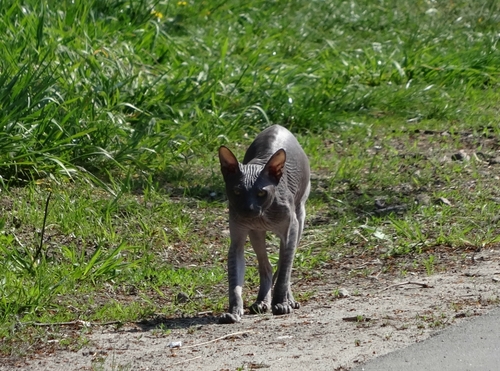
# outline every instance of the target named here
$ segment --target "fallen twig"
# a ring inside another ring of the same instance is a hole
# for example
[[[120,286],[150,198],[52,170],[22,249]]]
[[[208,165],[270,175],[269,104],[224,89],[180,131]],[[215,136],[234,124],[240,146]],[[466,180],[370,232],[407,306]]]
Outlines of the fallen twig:
[[[178,365],[184,363],[201,358],[201,356],[199,356],[189,359],[181,361],[176,362],[171,365]]]
[[[248,330],[250,331],[243,331],[239,332],[231,333],[215,339],[201,343],[191,345],[187,346],[183,346],[182,349],[187,348],[191,348],[200,346],[215,342],[221,340],[223,340],[230,337],[244,334],[248,333],[252,333],[254,331]]]
[[[87,327],[96,326],[102,326],[116,324],[120,323],[123,321],[118,321],[98,322],[94,323],[87,321],[79,320],[75,320],[77,321],[59,322],[48,323],[30,322],[24,324],[30,324],[30,325],[42,327],[43,326],[61,326],[82,325]]]
[[[378,291],[379,293],[383,291],[387,290],[391,288],[406,285],[417,285],[422,287],[423,288],[431,288],[435,287],[426,283],[411,281],[406,281],[408,282],[399,283],[391,285],[382,289]]]
[[[204,312],[199,312],[198,311],[197,316],[201,316],[209,314],[211,314],[214,312],[210,311],[202,311]]]

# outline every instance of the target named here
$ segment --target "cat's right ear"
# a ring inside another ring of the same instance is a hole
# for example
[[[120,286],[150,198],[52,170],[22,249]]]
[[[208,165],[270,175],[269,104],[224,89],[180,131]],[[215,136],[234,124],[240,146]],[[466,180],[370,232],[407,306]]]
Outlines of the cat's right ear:
[[[225,146],[221,146],[218,151],[221,168],[221,171],[224,177],[231,175],[237,174],[239,171],[239,167],[238,162],[236,158],[232,152]]]

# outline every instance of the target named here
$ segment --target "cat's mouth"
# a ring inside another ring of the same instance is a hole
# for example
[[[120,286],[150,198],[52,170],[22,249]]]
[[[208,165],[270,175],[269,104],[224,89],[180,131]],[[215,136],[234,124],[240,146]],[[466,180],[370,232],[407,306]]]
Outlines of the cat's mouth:
[[[257,208],[253,209],[251,208],[241,212],[241,215],[249,219],[258,218],[262,216],[263,214],[262,208]]]

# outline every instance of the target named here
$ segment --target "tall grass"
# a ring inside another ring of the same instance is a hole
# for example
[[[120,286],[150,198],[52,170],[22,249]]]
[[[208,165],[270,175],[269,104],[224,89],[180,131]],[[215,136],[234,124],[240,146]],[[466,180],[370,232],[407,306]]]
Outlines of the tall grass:
[[[459,110],[469,87],[493,87],[498,85],[500,57],[497,47],[500,5],[495,1],[460,1],[431,3],[424,1],[290,1],[285,4],[272,1],[223,1],[215,3],[196,1],[116,1],[7,2],[0,11],[1,52],[3,57],[0,67],[0,169],[3,183],[61,173],[73,177],[86,172],[99,177],[120,173],[153,174],[167,173],[171,167],[212,150],[223,141],[236,138],[248,129],[257,130],[270,122],[283,124],[300,131],[316,132],[333,128],[358,116],[389,115],[405,119],[420,118],[461,119],[465,113]]]

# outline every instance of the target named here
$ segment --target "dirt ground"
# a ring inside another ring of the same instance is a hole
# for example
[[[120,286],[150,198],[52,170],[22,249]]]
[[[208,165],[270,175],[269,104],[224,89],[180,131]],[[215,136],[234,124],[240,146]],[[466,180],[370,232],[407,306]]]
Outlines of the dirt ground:
[[[214,315],[201,313],[193,318],[166,319],[162,318],[136,324],[82,327],[71,330],[84,334],[90,342],[78,351],[58,351],[48,354],[43,352],[26,359],[8,360],[0,366],[0,370],[163,370],[244,370],[267,369],[348,370],[373,358],[426,339],[433,333],[470,317],[484,314],[500,303],[500,247],[491,247],[476,251],[465,252],[458,260],[453,254],[440,254],[435,274],[413,272],[404,277],[394,275],[382,269],[383,263],[376,259],[356,266],[360,262],[344,260],[324,270],[321,280],[314,282],[294,282],[294,291],[301,292],[301,284],[314,293],[294,314],[283,316],[261,315],[246,315],[239,324],[219,325]],[[370,267],[372,273],[368,275],[345,274]]]

